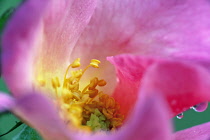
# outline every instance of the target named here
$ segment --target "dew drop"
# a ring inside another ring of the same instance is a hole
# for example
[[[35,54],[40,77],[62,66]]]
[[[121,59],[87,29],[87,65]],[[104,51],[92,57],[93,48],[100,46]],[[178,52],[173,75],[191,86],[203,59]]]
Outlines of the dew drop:
[[[183,113],[181,113],[176,116],[178,119],[182,119],[184,117]]]
[[[208,106],[208,102],[204,102],[202,103],[201,103],[191,107],[190,108],[197,112],[202,112],[206,110]]]

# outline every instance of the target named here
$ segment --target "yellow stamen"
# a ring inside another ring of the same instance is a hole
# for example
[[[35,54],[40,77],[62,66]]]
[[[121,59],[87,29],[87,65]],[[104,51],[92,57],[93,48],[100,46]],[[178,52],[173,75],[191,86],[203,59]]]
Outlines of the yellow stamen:
[[[107,127],[108,130],[113,130],[119,127],[122,123],[124,119],[124,116],[120,114],[120,109],[119,104],[115,102],[114,98],[110,97],[109,95],[105,94],[97,89],[97,85],[101,87],[107,84],[105,80],[95,77],[91,79],[89,84],[82,89],[80,89],[80,80],[88,68],[92,67],[95,68],[99,68],[100,60],[92,59],[89,65],[85,69],[73,70],[69,72],[70,68],[76,68],[80,67],[80,57],[73,62],[73,63],[68,66],[64,75],[63,86],[61,87],[58,77],[54,77],[51,82],[56,94],[56,100],[60,107],[60,111],[61,117],[68,125],[72,125],[76,126],[85,130],[97,130],[96,128],[92,128],[98,125],[101,125],[101,128]],[[40,78],[40,85],[44,85],[45,81]],[[99,122],[93,122],[95,116]]]
[[[77,58],[71,65],[72,68],[75,68],[80,67],[81,63],[80,65],[80,58]]]
[[[96,59],[92,59],[90,65],[96,68],[100,68],[99,67],[98,65],[100,64],[100,61]]]
[[[71,67],[74,68],[80,67],[80,58],[77,58],[74,62],[67,67],[66,72],[64,76],[64,80],[65,82],[68,72]],[[63,85],[64,87],[65,83],[64,81]]]
[[[90,83],[88,89],[91,90],[95,89],[98,83],[98,78],[96,77],[94,78],[90,81]]]

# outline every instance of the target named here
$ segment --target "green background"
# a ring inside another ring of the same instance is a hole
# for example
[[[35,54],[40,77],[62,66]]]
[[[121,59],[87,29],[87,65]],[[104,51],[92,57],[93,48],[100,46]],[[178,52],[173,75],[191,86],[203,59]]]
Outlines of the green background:
[[[174,122],[174,130],[176,131],[188,128],[193,126],[196,125],[210,121],[210,108],[207,109],[207,110],[201,113],[196,112],[193,110],[191,110],[184,112],[184,118],[182,120],[175,118],[171,120]],[[15,116],[10,113],[6,113],[4,114],[0,114],[0,135],[6,132],[15,125],[18,120]],[[21,2],[23,0],[0,0],[0,18],[4,12],[10,8],[14,8],[18,6]],[[10,140],[20,132],[25,126],[23,125],[13,131],[9,134],[0,138],[0,140]],[[1,78],[0,80],[0,91],[8,92],[7,88],[3,80]],[[4,24],[0,23],[0,33],[2,33],[2,26],[4,26]]]

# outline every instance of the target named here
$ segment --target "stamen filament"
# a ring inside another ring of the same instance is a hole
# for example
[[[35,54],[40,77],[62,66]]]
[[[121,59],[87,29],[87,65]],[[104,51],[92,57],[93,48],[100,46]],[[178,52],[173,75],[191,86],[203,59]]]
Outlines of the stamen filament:
[[[98,86],[101,87],[105,86],[107,84],[105,80],[95,77],[91,79],[89,84],[82,89],[80,89],[80,82],[81,78],[87,70],[87,69],[91,67],[95,68],[99,68],[100,60],[92,59],[89,65],[82,69],[71,71],[71,76],[67,77],[70,70],[70,68],[76,68],[80,67],[80,58],[77,58],[73,63],[68,66],[65,72],[63,82],[62,89],[59,89],[61,85],[58,77],[53,77],[51,83],[56,95],[56,100],[60,107],[60,113],[59,113],[66,124],[72,124],[76,126],[85,130],[94,130],[92,131],[101,130],[113,130],[121,126],[124,119],[124,116],[120,114],[120,108],[119,103],[115,102],[114,98],[109,96],[110,95],[105,94],[97,89]]]

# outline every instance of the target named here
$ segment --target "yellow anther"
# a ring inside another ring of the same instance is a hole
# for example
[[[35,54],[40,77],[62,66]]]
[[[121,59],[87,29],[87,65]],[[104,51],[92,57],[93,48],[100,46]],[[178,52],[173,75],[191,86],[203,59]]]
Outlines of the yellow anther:
[[[68,103],[72,100],[73,96],[73,95],[68,89],[64,88],[62,91],[62,98],[65,103]]]
[[[105,80],[101,79],[103,80],[99,80],[98,82],[98,86],[105,86],[107,84]]]
[[[80,58],[77,58],[71,65],[72,68],[75,68],[80,67],[81,63],[80,65]]]
[[[79,83],[75,83],[73,84],[69,84],[68,87],[71,91],[78,91],[79,89]]]
[[[73,96],[76,100],[80,100],[81,96],[80,93],[76,92],[71,93],[73,94]]]
[[[58,77],[54,77],[56,78],[52,78],[52,85],[55,90],[57,87],[60,87],[60,83]]]
[[[107,94],[101,94],[99,98],[101,101],[105,103],[106,101],[109,97]]]
[[[107,118],[107,119],[111,119],[113,117],[111,113],[110,115],[104,107],[102,111],[103,113]]]
[[[115,102],[113,98],[111,96],[106,102],[106,108],[113,108],[115,106]]]
[[[96,85],[97,87],[98,82],[98,78],[96,77],[94,78],[90,81],[89,88],[87,89],[91,90],[95,89]]]
[[[115,128],[121,125],[122,125],[122,119],[120,118],[112,118],[111,121],[111,123],[113,126]]]
[[[82,69],[75,71],[71,71],[72,76],[76,78],[80,78],[83,74],[83,73]]]
[[[91,113],[94,112],[95,108],[93,108],[89,106],[85,106],[84,109]]]
[[[85,102],[89,99],[89,95],[88,94],[84,94],[82,97],[82,101]]]
[[[82,101],[78,101],[73,104],[80,106],[81,107],[85,106],[83,105],[86,103]]]
[[[92,98],[93,98],[98,95],[98,90],[96,89],[92,90],[90,90],[85,92],[85,94],[89,94],[89,97]]]
[[[107,109],[107,111],[108,113],[113,115],[114,116],[115,109]]]
[[[66,78],[65,83],[72,84],[73,84],[78,81],[77,78],[73,77],[71,77],[67,79]]]
[[[99,66],[98,66],[101,62],[100,61],[96,59],[92,59],[90,65],[95,68],[99,68]]]
[[[68,72],[70,68],[70,67],[75,68],[80,66],[80,58],[77,58],[74,62],[67,67],[64,77],[64,80],[63,87],[66,86],[66,80]],[[78,75],[77,74],[77,76],[78,76]]]
[[[71,112],[82,112],[82,108],[80,106],[76,105],[72,105],[71,107],[73,111]]]

